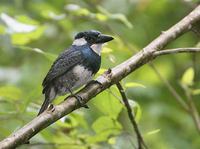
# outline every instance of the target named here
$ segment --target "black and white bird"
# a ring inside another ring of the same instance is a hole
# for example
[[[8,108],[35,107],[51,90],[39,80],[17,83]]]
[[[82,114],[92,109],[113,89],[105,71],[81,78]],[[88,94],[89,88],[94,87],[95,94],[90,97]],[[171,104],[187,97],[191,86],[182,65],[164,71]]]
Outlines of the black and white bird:
[[[39,115],[46,110],[49,105],[56,97],[56,96],[63,95],[70,93],[73,95],[73,91],[86,84],[91,81],[93,77],[98,71],[100,67],[101,63],[101,55],[102,45],[107,42],[113,40],[113,37],[106,35],[102,34],[98,31],[94,30],[89,30],[91,31],[86,31],[80,32],[76,35],[72,45],[58,56],[59,57],[55,60],[46,76],[43,81],[42,86],[43,84],[43,89],[42,93],[45,95],[45,99],[38,114]]]

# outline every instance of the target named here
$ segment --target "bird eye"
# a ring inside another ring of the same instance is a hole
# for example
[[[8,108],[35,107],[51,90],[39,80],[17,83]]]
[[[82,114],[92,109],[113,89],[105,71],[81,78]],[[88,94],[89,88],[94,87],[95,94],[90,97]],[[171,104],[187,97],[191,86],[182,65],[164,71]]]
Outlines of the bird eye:
[[[92,40],[94,39],[90,37],[86,37],[86,40],[90,42],[94,41]]]

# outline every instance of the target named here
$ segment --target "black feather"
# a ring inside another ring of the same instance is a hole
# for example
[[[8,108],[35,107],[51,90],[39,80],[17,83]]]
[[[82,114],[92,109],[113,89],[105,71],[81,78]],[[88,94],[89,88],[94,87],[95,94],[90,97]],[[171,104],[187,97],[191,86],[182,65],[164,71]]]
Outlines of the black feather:
[[[51,68],[45,78],[42,84],[45,90],[45,88],[48,86],[52,86],[50,85],[54,79],[65,73],[71,69],[71,68],[77,64],[82,62],[83,58],[81,50],[78,50],[75,46],[71,46],[68,50],[66,50],[62,53],[60,54],[51,67]],[[43,93],[45,93],[45,92],[43,89]]]
[[[45,95],[45,99],[39,111],[38,115],[40,115],[42,113],[48,108],[49,104],[50,104],[48,94],[50,93],[46,93]]]

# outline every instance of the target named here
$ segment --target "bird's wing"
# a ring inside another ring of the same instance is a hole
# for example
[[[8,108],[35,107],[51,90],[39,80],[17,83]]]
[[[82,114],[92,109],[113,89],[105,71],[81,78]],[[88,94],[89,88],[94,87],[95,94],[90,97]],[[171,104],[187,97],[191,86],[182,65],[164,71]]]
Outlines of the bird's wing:
[[[53,80],[54,79],[65,73],[71,69],[74,66],[79,63],[83,61],[82,53],[81,50],[75,49],[74,47],[70,47],[69,49],[65,51],[61,54],[60,54],[51,67],[44,80],[42,84],[44,88],[48,86]]]

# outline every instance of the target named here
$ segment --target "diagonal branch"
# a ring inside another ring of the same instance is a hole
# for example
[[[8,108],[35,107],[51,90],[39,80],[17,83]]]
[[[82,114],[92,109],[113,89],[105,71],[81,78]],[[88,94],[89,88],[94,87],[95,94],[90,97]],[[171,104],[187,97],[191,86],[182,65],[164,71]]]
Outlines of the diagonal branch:
[[[116,84],[116,85],[122,97],[122,99],[124,103],[124,104],[126,107],[130,121],[131,121],[133,128],[135,131],[137,138],[138,145],[138,149],[142,149],[143,147],[141,146],[143,146],[147,149],[148,149],[148,148],[145,143],[143,138],[139,130],[138,126],[132,113],[132,110],[129,103],[124,90],[121,84],[119,82],[117,83]]]
[[[185,53],[189,53],[200,52],[200,48],[187,47],[185,48],[180,48],[172,49],[168,49],[160,51],[155,51],[154,55],[157,56],[165,55],[170,54]]]
[[[113,68],[111,73],[106,73],[98,77],[97,79],[102,85],[97,83],[91,84],[81,90],[77,94],[82,97],[82,98],[85,103],[101,92],[108,88],[112,85],[118,82],[137,69],[157,57],[154,55],[155,51],[161,50],[163,48],[172,41],[191,29],[191,28],[200,18],[200,5],[195,9],[188,15],[179,22],[173,26],[168,30],[164,32],[147,46],[142,50],[127,60],[117,66]],[[46,111],[42,114],[31,121],[23,127],[12,134],[0,142],[0,149],[10,148],[14,148],[26,142],[31,138],[42,130],[66,115],[78,108],[76,99],[72,97],[69,97],[59,105],[55,106],[55,110],[50,109]]]
[[[199,113],[195,104],[192,98],[191,92],[190,91],[187,86],[181,85],[181,86],[185,92],[186,97],[188,105],[190,115],[192,116],[194,122],[197,129],[198,133],[200,133],[200,118]]]
[[[175,98],[175,99],[181,106],[186,112],[189,112],[189,110],[188,106],[185,102],[183,98],[179,95],[173,87],[168,81],[168,80],[165,79],[156,68],[152,63],[149,63],[149,64],[154,71],[162,82],[163,82],[171,93]]]

